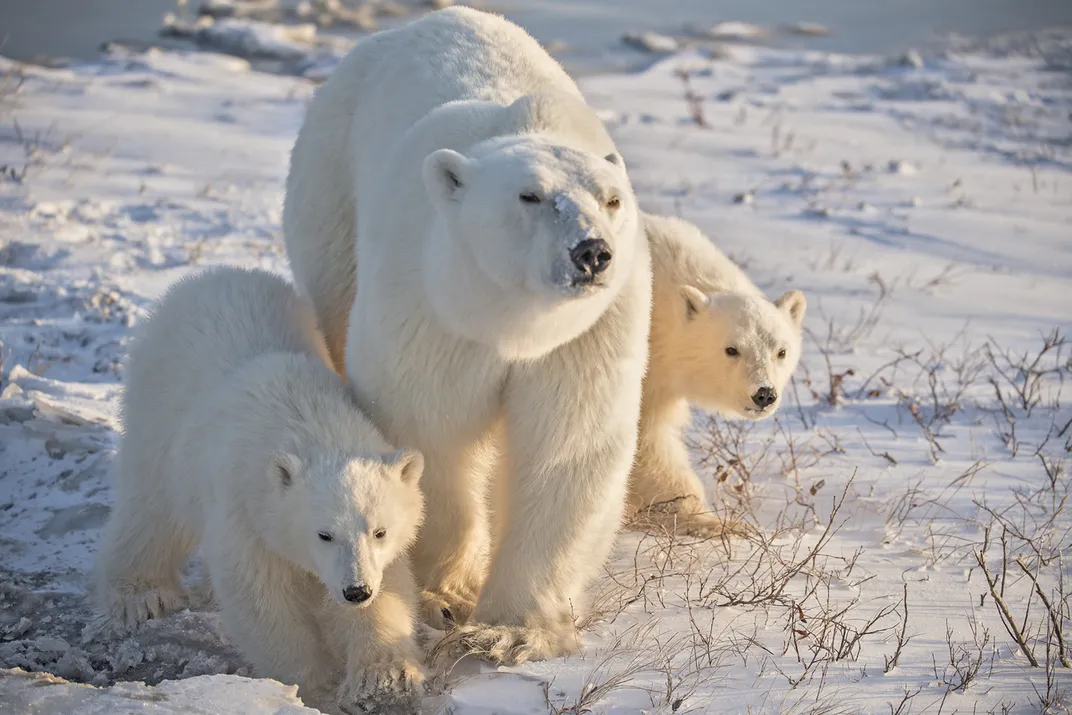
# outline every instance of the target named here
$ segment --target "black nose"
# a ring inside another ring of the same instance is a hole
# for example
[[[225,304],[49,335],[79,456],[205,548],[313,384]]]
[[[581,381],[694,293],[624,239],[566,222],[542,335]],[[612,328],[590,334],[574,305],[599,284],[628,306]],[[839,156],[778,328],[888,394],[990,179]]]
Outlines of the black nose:
[[[349,602],[356,603],[361,603],[367,601],[372,595],[371,591],[367,586],[361,585],[363,586],[349,586],[344,589],[343,594],[344,598]]]
[[[760,408],[764,409],[774,403],[777,399],[777,393],[773,388],[767,387],[760,387],[752,397],[753,402]]]
[[[571,258],[575,266],[584,273],[594,276],[605,271],[612,259],[612,252],[607,242],[601,239],[586,239],[573,248],[570,253]]]

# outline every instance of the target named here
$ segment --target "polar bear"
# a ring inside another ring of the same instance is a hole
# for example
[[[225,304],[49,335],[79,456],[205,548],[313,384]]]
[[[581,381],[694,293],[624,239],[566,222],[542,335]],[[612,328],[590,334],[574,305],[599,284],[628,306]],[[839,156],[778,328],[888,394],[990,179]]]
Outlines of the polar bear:
[[[586,585],[604,563],[623,518],[628,475],[635,452],[641,381],[646,366],[651,286],[650,259],[630,181],[614,144],[567,74],[526,32],[496,15],[452,7],[360,41],[316,94],[292,152],[284,212],[284,236],[295,279],[314,304],[337,366],[340,362],[359,402],[389,440],[420,449],[428,464],[421,484],[431,508],[413,551],[426,621],[440,629],[466,622],[452,633],[454,645],[504,663],[557,656],[579,648],[573,618]],[[505,477],[495,489],[507,528],[491,543],[485,502],[490,472],[498,462]]]
[[[644,381],[637,457],[630,480],[629,505],[638,525],[697,536],[716,536],[726,529],[722,522],[712,515],[701,482],[693,470],[681,435],[690,418],[689,402],[730,417],[761,419],[771,416],[780,404],[781,395],[800,358],[806,299],[801,291],[789,291],[771,303],[739,267],[723,254],[695,225],[681,219],[644,214],[643,221],[653,260],[654,286],[649,369]]]
[[[421,655],[414,638],[417,592],[404,551],[415,538],[424,510],[419,484],[424,462],[420,451],[392,448],[357,407],[343,380],[330,369],[312,309],[284,280],[264,272],[223,267],[180,281],[167,292],[131,348],[120,412],[124,426],[117,461],[116,505],[110,518],[98,562],[98,604],[107,623],[125,628],[183,606],[179,570],[200,542],[225,629],[259,675],[298,685],[302,696],[350,712],[411,712],[422,682]]]

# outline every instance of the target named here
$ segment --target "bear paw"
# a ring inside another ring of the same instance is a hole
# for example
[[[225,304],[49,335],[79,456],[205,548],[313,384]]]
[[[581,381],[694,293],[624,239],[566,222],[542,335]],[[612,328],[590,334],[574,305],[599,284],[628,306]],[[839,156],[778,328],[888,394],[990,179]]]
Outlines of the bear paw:
[[[369,665],[350,674],[340,686],[337,695],[337,702],[341,710],[348,715],[371,713],[390,715],[414,715],[419,712],[424,680],[422,669],[418,664],[405,660],[394,660]]]
[[[750,535],[754,530],[741,520],[723,520],[711,514],[703,513],[677,515],[676,533],[701,538],[741,537]]]
[[[104,615],[108,627],[112,629],[128,630],[145,621],[162,618],[183,608],[186,600],[184,595],[180,589],[165,587],[131,588],[132,587],[112,589],[108,595],[107,611]]]
[[[457,659],[471,654],[500,665],[517,665],[528,661],[541,660],[572,654],[579,651],[579,642],[575,628],[570,626],[555,630],[518,626],[493,626],[485,623],[458,627],[446,636],[434,649],[433,658],[441,665],[445,659]]]
[[[447,594],[434,591],[421,591],[421,618],[429,626],[440,631],[449,631],[466,622],[475,607],[475,601],[456,593]]]
[[[667,533],[706,539],[748,536],[754,532],[753,528],[739,519],[723,520],[710,512],[694,511],[659,512],[653,509],[639,513],[632,526],[641,530],[653,533]]]

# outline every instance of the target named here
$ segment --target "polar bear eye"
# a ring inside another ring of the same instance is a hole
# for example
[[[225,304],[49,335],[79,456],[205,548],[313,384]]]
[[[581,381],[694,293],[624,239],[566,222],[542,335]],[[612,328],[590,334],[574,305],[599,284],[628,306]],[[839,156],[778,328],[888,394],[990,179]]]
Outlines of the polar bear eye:
[[[731,357],[735,357],[739,356],[739,352],[737,348],[730,346],[732,347],[727,347],[725,351],[726,355]]]
[[[538,204],[541,202],[541,198],[537,194],[530,192],[522,193],[519,197],[523,203],[534,204]]]
[[[377,539],[381,539],[385,538],[386,534],[386,530],[381,528],[376,530],[373,535]]]
[[[617,210],[619,207],[620,209],[621,201],[619,197],[614,197],[606,202],[606,208],[610,210]]]
[[[321,531],[318,534],[319,539],[324,542],[333,542],[333,537],[330,533]]]
[[[779,350],[777,354],[777,358],[781,360],[786,358],[786,351],[784,348]]]

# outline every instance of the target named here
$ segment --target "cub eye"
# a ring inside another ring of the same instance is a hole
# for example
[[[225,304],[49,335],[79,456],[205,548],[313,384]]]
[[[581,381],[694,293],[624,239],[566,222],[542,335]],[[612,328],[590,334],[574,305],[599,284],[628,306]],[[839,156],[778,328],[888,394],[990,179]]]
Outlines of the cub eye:
[[[323,531],[318,533],[319,539],[324,542],[333,542],[333,536],[329,533]]]
[[[537,204],[541,202],[540,197],[534,193],[529,192],[527,193],[523,193],[519,196],[520,200],[524,203],[533,204]]]
[[[726,355],[731,357],[735,357],[739,356],[739,352],[737,348],[730,346],[732,347],[727,347],[725,351]]]
[[[785,349],[784,348],[779,350],[777,354],[777,358],[780,359],[785,359],[787,354]]]
[[[617,210],[621,206],[621,201],[619,197],[614,197],[606,202],[606,208],[610,210]]]
[[[386,534],[386,530],[381,528],[376,530],[373,535],[377,539],[381,539],[385,538]]]

